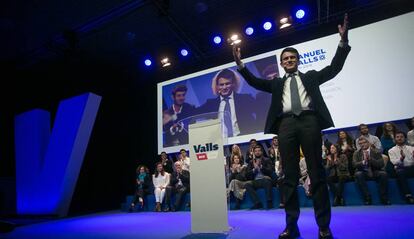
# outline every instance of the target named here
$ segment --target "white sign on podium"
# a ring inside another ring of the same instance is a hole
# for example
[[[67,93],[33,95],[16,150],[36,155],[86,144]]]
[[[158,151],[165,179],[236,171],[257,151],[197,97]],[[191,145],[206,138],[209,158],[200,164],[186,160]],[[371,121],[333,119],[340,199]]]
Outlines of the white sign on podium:
[[[222,233],[229,230],[228,220],[224,160],[222,126],[220,119],[214,119],[189,125],[189,140],[191,165],[190,169],[191,177],[191,229],[192,233]]]

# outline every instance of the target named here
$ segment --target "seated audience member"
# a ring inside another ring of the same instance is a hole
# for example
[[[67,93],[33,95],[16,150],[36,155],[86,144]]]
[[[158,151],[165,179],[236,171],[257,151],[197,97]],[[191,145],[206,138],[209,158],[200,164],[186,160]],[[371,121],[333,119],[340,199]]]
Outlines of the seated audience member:
[[[326,162],[325,167],[327,171],[327,181],[330,190],[334,197],[333,206],[340,206],[338,205],[344,206],[345,204],[343,194],[345,182],[349,179],[350,176],[348,164],[348,160],[345,154],[338,154],[338,146],[333,144],[332,144],[326,158]],[[338,183],[338,185],[335,184]]]
[[[407,136],[407,141],[408,145],[413,146],[414,146],[414,116],[412,119],[411,117],[410,123],[410,127],[409,125],[410,131],[408,131]]]
[[[339,154],[345,154],[347,157],[348,161],[349,171],[353,176],[354,172],[354,168],[352,167],[352,163],[353,155],[355,151],[354,144],[352,137],[346,132],[342,130],[338,132],[338,136],[337,145],[339,146],[338,151]]]
[[[272,164],[270,159],[263,157],[263,153],[261,145],[255,145],[253,153],[254,153],[254,157],[249,163],[247,167],[247,177],[249,181],[245,183],[245,187],[247,191],[254,202],[254,206],[250,209],[258,209],[263,208],[263,204],[261,203],[259,198],[255,190],[260,188],[264,188],[266,196],[267,204],[267,208],[269,209],[273,207],[272,198],[272,182],[271,178],[272,172]]]
[[[184,197],[190,190],[190,175],[189,171],[185,170],[183,170],[180,162],[175,162],[174,164],[175,168],[175,172],[173,172],[170,178],[170,184],[167,188],[166,195],[166,206],[164,210],[166,212],[170,211],[171,198],[173,193],[175,194],[175,201],[174,206],[171,207],[171,211],[179,210]]]
[[[190,170],[190,159],[187,155],[187,153],[185,149],[181,149],[180,152],[179,156],[178,157],[179,163],[180,161],[182,165],[181,165],[183,170],[191,171]]]
[[[388,122],[383,124],[383,129],[381,138],[380,138],[383,149],[383,153],[387,155],[388,155],[389,148],[390,149],[395,146],[394,137],[397,130],[396,126],[393,123],[389,122]]]
[[[230,166],[232,162],[233,157],[236,155],[238,156],[241,164],[244,164],[244,159],[240,148],[237,144],[233,144],[231,148],[231,152],[230,157],[229,155],[226,159],[227,166],[228,165]]]
[[[240,160],[240,156],[238,154],[234,154],[231,160],[230,167],[230,183],[227,192],[229,197],[231,191],[236,201],[235,209],[237,210],[240,209],[240,205],[242,200],[243,200],[246,189],[245,188],[245,183],[247,180],[247,166],[243,164],[244,163]]]
[[[300,149],[300,154],[299,167],[300,171],[299,186],[301,186],[304,188],[306,196],[309,197],[313,196],[312,195],[311,188],[311,183],[310,178],[307,171],[307,166],[306,162],[302,149]]]
[[[414,177],[414,147],[405,144],[405,136],[403,132],[397,132],[395,135],[396,146],[395,146],[389,150],[389,156],[391,161],[394,166],[397,176],[398,183],[401,193],[405,196],[406,202],[410,204],[414,204],[414,199],[411,192],[409,185],[406,178]]]
[[[282,162],[280,156],[279,145],[278,136],[274,136],[272,139],[271,147],[269,147],[268,153],[269,157],[272,162],[272,178],[273,182],[272,185],[273,185],[279,189],[280,195],[280,201],[279,208],[284,208],[284,204],[285,200],[282,191],[284,175],[282,168]]]
[[[165,152],[161,152],[160,157],[160,161],[162,164],[165,171],[170,174],[173,172],[172,163],[172,162],[168,157],[167,153]]]
[[[152,177],[154,188],[154,193],[156,201],[156,205],[155,209],[156,213],[161,211],[161,205],[163,201],[165,195],[166,189],[169,184],[170,180],[170,174],[164,171],[164,170],[163,166],[161,162],[156,163],[156,171],[154,175]]]
[[[356,151],[353,156],[353,165],[355,169],[355,180],[359,188],[363,195],[365,205],[372,205],[372,198],[368,189],[366,181],[368,179],[374,179],[378,181],[380,194],[381,203],[385,205],[390,205],[390,201],[388,199],[388,178],[387,173],[383,170],[384,162],[382,158],[381,154],[378,150],[371,148],[369,143],[365,137],[361,136],[359,139],[360,150]]]
[[[151,179],[148,168],[143,165],[141,165],[137,167],[136,172],[136,188],[133,200],[128,211],[131,212],[134,210],[137,203],[138,201],[140,210],[142,210],[144,206],[144,203],[145,195],[148,195],[150,193],[149,191],[151,184]]]
[[[370,147],[378,150],[378,151],[383,152],[382,145],[380,139],[376,136],[370,134],[369,131],[368,126],[365,124],[360,124],[358,127],[358,128],[360,132],[360,136],[361,136],[365,137],[370,144],[372,146]],[[386,171],[389,160],[389,158],[386,154],[382,154],[382,157],[384,161],[384,168]],[[358,137],[355,141],[356,149],[359,150],[360,148],[359,143],[359,139]],[[386,172],[389,173],[391,172]]]
[[[246,165],[250,163],[249,162],[254,158],[254,149],[257,144],[258,146],[257,140],[255,139],[251,139],[249,142],[249,147],[246,153],[245,162]]]

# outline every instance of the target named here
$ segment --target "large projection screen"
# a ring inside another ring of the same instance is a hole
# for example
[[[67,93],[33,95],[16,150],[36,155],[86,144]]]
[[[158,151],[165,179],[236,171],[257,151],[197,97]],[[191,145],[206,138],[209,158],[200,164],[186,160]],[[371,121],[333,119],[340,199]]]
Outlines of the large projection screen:
[[[321,91],[335,123],[335,128],[330,129],[350,127],[363,123],[369,124],[410,118],[414,116],[414,108],[411,100],[414,88],[414,80],[411,72],[414,68],[412,57],[414,56],[414,29],[411,25],[414,21],[414,12],[406,14],[350,30],[349,35],[351,50],[343,69],[336,77],[321,86]],[[163,82],[158,84],[157,88],[158,106],[158,151],[175,152],[182,148],[188,148],[186,137],[187,125],[191,116],[196,114],[220,111],[220,97],[212,93],[212,82],[218,72],[224,69],[237,69],[234,62],[226,64]],[[234,92],[234,106],[240,133],[228,139],[226,144],[243,143],[254,137],[258,140],[268,139],[273,136],[263,134],[265,119],[270,103],[270,95],[256,90],[249,86],[239,74],[240,80],[238,90]],[[300,71],[319,70],[329,65],[338,45],[340,38],[338,34],[328,36],[294,45],[300,54]],[[283,76],[284,72],[279,63],[280,49],[273,51],[243,59],[247,66],[256,76],[269,79],[276,75]],[[181,116],[171,109],[173,103],[172,92],[174,88],[183,86],[187,88],[185,99],[186,104],[181,108]],[[174,125],[179,126],[176,131],[170,129]]]

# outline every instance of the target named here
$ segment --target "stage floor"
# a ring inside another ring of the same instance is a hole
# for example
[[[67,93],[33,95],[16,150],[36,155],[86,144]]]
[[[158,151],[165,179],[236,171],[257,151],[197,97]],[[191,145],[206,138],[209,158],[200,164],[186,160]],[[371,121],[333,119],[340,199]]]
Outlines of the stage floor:
[[[284,211],[280,209],[272,210],[242,210],[229,212],[229,223],[232,228],[226,235],[215,234],[207,235],[191,235],[190,212],[159,213],[151,212],[127,213],[115,211],[39,223],[19,227],[9,234],[0,234],[0,238],[39,239],[51,238],[55,239],[70,238],[95,238],[137,239],[142,238],[166,239],[175,238],[247,238],[258,239],[277,238],[278,233],[284,229]],[[354,239],[363,238],[414,238],[414,206],[404,205],[395,205],[393,206],[355,206],[333,208],[331,228],[336,238],[350,238]],[[312,208],[302,208],[299,226],[303,238],[317,238],[317,228]]]

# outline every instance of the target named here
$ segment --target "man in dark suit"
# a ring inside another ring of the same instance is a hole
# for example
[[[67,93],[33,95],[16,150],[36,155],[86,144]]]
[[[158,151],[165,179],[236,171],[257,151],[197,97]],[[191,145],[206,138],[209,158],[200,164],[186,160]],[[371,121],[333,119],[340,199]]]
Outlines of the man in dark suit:
[[[255,88],[272,94],[272,99],[266,122],[265,133],[278,134],[280,151],[285,178],[283,188],[283,192],[286,199],[285,205],[286,219],[286,228],[279,236],[279,238],[293,238],[301,236],[297,225],[299,214],[299,204],[297,190],[299,166],[299,148],[302,147],[305,156],[312,187],[312,194],[316,220],[319,227],[319,238],[333,238],[330,228],[331,211],[325,173],[322,162],[321,141],[321,130],[333,126],[333,121],[321,93],[319,86],[325,82],[335,77],[340,71],[350,50],[348,43],[348,18],[345,14],[343,25],[338,27],[341,40],[331,64],[320,71],[309,71],[305,73],[298,72],[299,55],[297,50],[293,48],[286,48],[281,52],[280,63],[287,74],[282,78],[276,77],[272,80],[259,79],[248,70],[241,61],[241,56],[239,47],[233,47],[233,54],[241,74],[248,83]]]
[[[182,169],[182,164],[179,162],[174,162],[175,170],[171,175],[170,178],[170,184],[166,189],[166,207],[163,211],[167,212],[171,210],[174,211],[179,210],[182,202],[185,197],[186,193],[190,192],[190,175],[189,171],[185,170]],[[175,201],[174,205],[170,210],[171,199],[173,192],[175,195]]]
[[[241,94],[237,93],[240,83],[240,79],[236,72],[230,69],[225,69],[218,72],[212,81],[212,86],[213,94],[219,96],[212,99],[207,99],[207,101],[197,109],[197,113],[203,113],[218,112],[223,121],[228,137],[256,133],[258,129],[255,119],[255,109],[257,106],[253,97],[249,94]]]
[[[184,85],[177,85],[172,91],[172,97],[174,104],[164,113],[170,116],[169,117],[168,122],[165,122],[164,127],[163,126],[166,139],[165,146],[173,146],[187,144],[188,142],[188,132],[187,134],[188,122],[181,121],[182,120],[193,115],[195,112],[195,106],[185,102],[185,99],[187,91],[187,87]]]
[[[388,177],[387,173],[383,169],[384,165],[384,161],[381,152],[377,149],[373,148],[368,141],[363,135],[358,138],[360,149],[353,153],[353,165],[355,169],[355,180],[360,190],[363,194],[364,200],[365,205],[371,205],[372,203],[371,196],[369,192],[368,187],[366,183],[366,179],[376,179],[379,183],[379,189],[380,193],[381,203],[385,205],[389,205],[391,203],[388,199]]]

